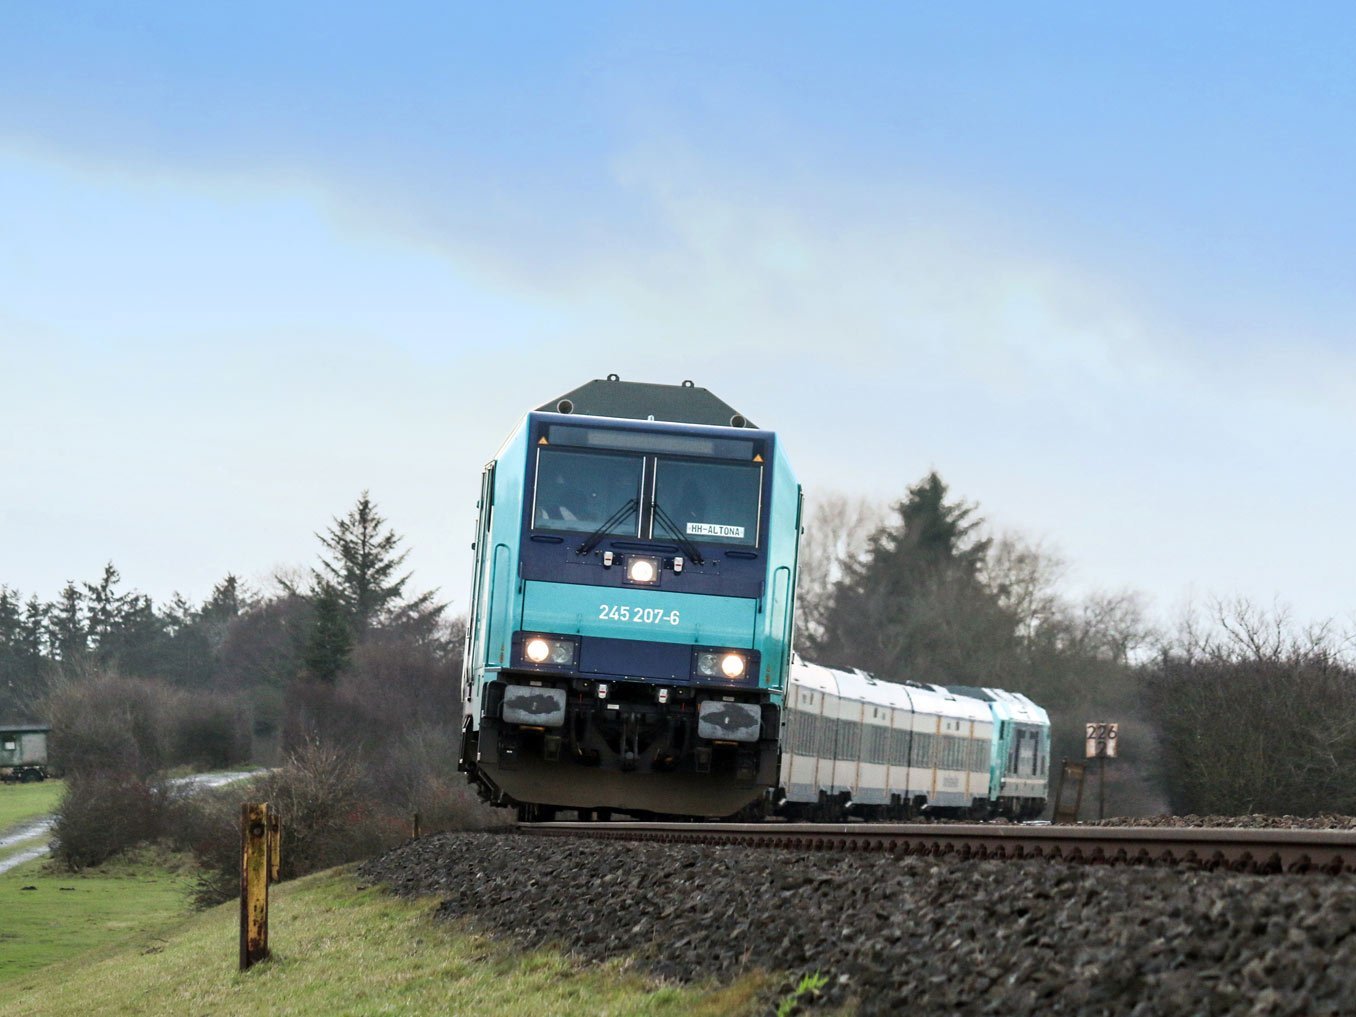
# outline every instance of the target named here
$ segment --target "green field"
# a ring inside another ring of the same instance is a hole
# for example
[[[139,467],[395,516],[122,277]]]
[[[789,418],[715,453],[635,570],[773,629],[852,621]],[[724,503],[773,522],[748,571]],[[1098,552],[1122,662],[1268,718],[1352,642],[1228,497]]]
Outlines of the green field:
[[[6,1014],[34,1017],[104,1014],[225,1016],[247,1012],[324,1017],[335,1015],[551,1015],[713,1017],[761,1012],[759,996],[768,981],[754,975],[731,987],[698,989],[656,985],[622,964],[581,968],[556,952],[521,953],[502,943],[432,919],[433,901],[403,902],[377,889],[358,889],[351,869],[323,873],[273,888],[271,923],[272,958],[246,973],[237,972],[238,906],[233,903],[157,926],[151,908],[143,909],[114,940],[60,963],[8,977],[3,984]],[[48,899],[58,893],[73,899],[67,911],[83,923],[97,923],[96,892],[59,891],[79,880],[56,878],[28,896],[47,905],[49,919],[61,913]],[[166,905],[177,891],[171,881],[156,888],[129,883],[130,896],[159,895]],[[0,893],[11,907],[20,892],[6,885]],[[4,942],[0,954],[7,961],[15,943]]]
[[[0,875],[0,905],[5,919],[0,925],[0,987],[45,966],[112,943],[140,942],[145,945],[150,931],[181,922],[188,909],[192,878],[166,869],[162,858],[144,859],[112,862],[99,868],[71,875],[46,861],[32,861]]]
[[[27,820],[34,819],[52,812],[58,803],[64,790],[64,781],[48,780],[36,783],[0,784],[0,836]]]

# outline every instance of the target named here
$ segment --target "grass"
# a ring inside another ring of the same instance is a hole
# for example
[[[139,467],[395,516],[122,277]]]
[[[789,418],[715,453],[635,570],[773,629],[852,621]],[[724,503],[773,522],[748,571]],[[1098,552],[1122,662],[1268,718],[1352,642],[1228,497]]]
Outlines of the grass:
[[[253,1011],[295,1017],[342,1015],[495,1015],[533,1017],[540,1014],[630,1017],[716,1017],[763,1012],[770,977],[752,974],[732,986],[698,988],[656,985],[622,963],[582,968],[555,951],[518,952],[508,945],[431,918],[432,901],[400,901],[375,888],[358,889],[351,869],[339,869],[272,888],[271,959],[244,973],[237,971],[238,909],[234,902],[149,933],[144,930],[61,963],[8,980],[3,986],[6,1015],[193,1015],[205,1017]],[[8,959],[9,943],[0,952]]]
[[[48,814],[55,809],[65,789],[64,781],[47,780],[34,783],[0,784],[0,834],[6,833],[13,827]]]
[[[188,874],[167,869],[165,857],[144,854],[71,875],[46,860],[26,863],[0,876],[0,987],[55,962],[113,943],[144,942],[146,936],[170,923],[180,922],[187,910],[192,881]]]

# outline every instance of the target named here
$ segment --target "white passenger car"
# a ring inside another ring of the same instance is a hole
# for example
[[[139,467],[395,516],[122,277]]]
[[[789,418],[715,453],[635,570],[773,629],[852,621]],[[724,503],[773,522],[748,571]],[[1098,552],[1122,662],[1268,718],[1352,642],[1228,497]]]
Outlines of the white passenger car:
[[[1045,802],[1048,764],[1048,721],[1044,711],[1020,694],[988,689],[951,689],[934,685],[882,681],[862,671],[836,670],[793,658],[785,705],[778,812],[799,819],[841,819],[851,814],[876,819],[903,819],[923,813],[981,818],[994,814],[1038,814]]]

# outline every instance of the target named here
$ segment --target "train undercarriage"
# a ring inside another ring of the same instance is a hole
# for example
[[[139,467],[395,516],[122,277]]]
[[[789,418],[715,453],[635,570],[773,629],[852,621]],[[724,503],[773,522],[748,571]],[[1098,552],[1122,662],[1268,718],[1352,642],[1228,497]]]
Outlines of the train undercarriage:
[[[596,816],[616,812],[642,818],[674,816],[715,818],[729,816],[761,800],[777,782],[779,709],[762,693],[735,693],[691,687],[660,687],[644,682],[584,680],[541,681],[539,677],[506,673],[483,687],[480,730],[465,730],[460,768],[470,774],[483,798],[495,805],[515,805],[524,819],[549,819],[560,809]]]
[[[1003,797],[996,800],[981,797],[973,800],[970,806],[937,806],[929,803],[926,796],[905,797],[892,794],[888,803],[864,804],[853,800],[850,792],[844,791],[833,794],[821,791],[816,802],[794,802],[786,800],[784,789],[779,788],[772,798],[771,813],[793,821],[820,822],[848,822],[855,819],[870,822],[904,822],[934,819],[984,821],[999,819],[1022,821],[1038,818],[1045,809],[1045,799],[1022,799]]]

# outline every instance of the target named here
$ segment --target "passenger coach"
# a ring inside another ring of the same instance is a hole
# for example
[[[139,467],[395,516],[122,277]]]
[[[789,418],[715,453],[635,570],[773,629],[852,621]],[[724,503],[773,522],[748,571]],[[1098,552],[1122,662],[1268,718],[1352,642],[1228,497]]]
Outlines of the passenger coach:
[[[1017,819],[1038,816],[1045,806],[1048,780],[1049,726],[1045,711],[1020,694],[1001,690],[885,681],[861,671],[837,670],[793,659],[787,697],[780,789],[773,804],[776,811],[792,818],[841,821],[850,815],[873,819],[903,819],[922,814],[979,818],[1002,815]]]
[[[701,387],[626,383],[610,375],[527,414],[483,473],[476,535],[471,620],[468,634],[462,767],[489,800],[518,806],[523,817],[547,817],[557,809],[705,816],[728,816],[777,783],[779,725],[788,673],[801,493],[774,433],[757,428]]]

